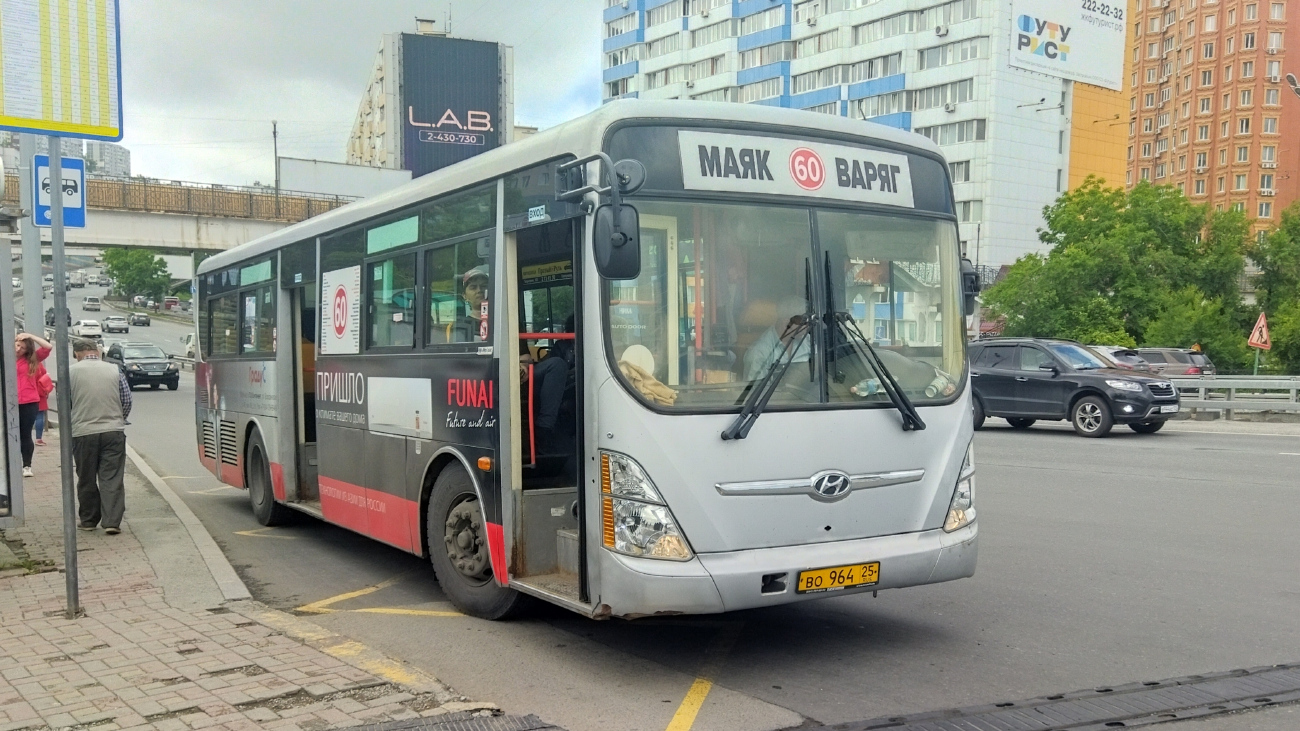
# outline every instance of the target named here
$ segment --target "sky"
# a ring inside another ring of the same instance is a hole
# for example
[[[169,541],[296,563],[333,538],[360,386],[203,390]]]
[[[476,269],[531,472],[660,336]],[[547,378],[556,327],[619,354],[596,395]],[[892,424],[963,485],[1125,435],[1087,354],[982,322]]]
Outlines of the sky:
[[[516,124],[548,128],[600,106],[601,0],[124,0],[121,4],[124,137],[121,143],[132,151],[132,173],[156,178],[237,185],[274,180],[271,121],[278,122],[280,155],[343,162],[347,140],[384,33],[415,31],[415,17],[437,19],[441,27],[450,12],[452,36],[501,42],[514,47]]]

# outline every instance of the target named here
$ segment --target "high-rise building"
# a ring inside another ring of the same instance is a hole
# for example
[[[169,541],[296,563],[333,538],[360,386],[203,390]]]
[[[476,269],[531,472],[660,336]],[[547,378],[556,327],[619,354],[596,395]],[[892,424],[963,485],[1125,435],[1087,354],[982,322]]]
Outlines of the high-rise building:
[[[347,146],[347,164],[409,170],[417,177],[510,142],[513,138],[513,48],[498,43],[454,38],[435,28],[435,21],[417,19],[417,33],[385,33],[373,67],[371,78],[361,102]]]
[[[1013,2],[989,0],[605,0],[603,98],[691,99],[777,105],[867,120],[927,135],[943,148],[954,182],[962,240],[970,257],[986,264],[1008,264],[1023,254],[1044,249],[1037,236],[1042,208],[1092,173],[1120,186],[1124,172],[1124,93],[1013,66],[1014,46],[1021,31],[1013,25]],[[1115,27],[1113,89],[1120,89],[1123,25]],[[1076,27],[1071,31],[1081,36],[1090,30]]]
[[[1129,92],[1127,182],[1131,186],[1142,180],[1178,186],[1195,202],[1208,203],[1220,211],[1234,207],[1253,219],[1257,234],[1276,224],[1281,209],[1300,197],[1300,180],[1295,176],[1300,162],[1300,117],[1296,116],[1300,86],[1285,64],[1287,47],[1300,48],[1296,27],[1288,24],[1288,3],[1277,0],[1147,0],[1129,20],[1132,69],[1126,82]]]
[[[109,142],[93,140],[86,140],[85,145],[85,159],[87,163],[87,173],[101,177],[130,177],[131,173],[130,151],[121,145]]]

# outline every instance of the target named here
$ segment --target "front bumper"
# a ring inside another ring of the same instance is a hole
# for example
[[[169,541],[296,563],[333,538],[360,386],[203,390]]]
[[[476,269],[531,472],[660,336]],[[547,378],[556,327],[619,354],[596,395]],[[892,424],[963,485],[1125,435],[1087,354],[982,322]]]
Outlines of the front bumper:
[[[805,600],[943,582],[973,576],[976,568],[978,522],[951,533],[936,530],[847,541],[698,555],[690,561],[680,563],[631,557],[602,550],[600,612],[628,618],[658,614],[691,614],[716,613],[784,604]],[[867,562],[880,561],[880,581],[874,585],[832,592],[797,594],[795,586],[799,571]],[[776,590],[771,577],[785,573],[783,589]],[[765,576],[769,591],[763,592]]]
[[[135,372],[128,370],[125,373],[129,385],[148,384],[160,383],[161,384],[170,383],[179,379],[179,371],[163,372],[147,372],[145,371]]]
[[[1140,423],[1166,420],[1176,416],[1179,411],[1163,412],[1161,408],[1169,406],[1177,406],[1181,410],[1179,399],[1150,399],[1115,397],[1113,403],[1112,413],[1115,423],[1121,424]]]

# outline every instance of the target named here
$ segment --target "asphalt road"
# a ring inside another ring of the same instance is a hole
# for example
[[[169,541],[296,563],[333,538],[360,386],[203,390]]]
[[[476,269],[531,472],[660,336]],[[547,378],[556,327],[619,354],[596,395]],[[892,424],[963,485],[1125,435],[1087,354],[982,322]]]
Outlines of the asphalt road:
[[[198,463],[193,432],[193,377],[186,371],[179,391],[139,392],[128,438],[198,514],[259,599],[286,611],[324,601],[312,620],[430,671],[466,695],[499,703],[509,713],[535,713],[572,731],[665,729],[702,671],[715,681],[692,728],[747,731],[840,722],[1014,700],[1095,687],[1300,660],[1300,572],[1295,571],[1300,517],[1300,436],[1272,434],[1297,430],[1262,425],[1244,434],[1181,431],[1179,425],[1147,437],[1119,428],[1111,438],[1088,441],[1059,426],[1012,431],[996,418],[976,438],[980,563],[975,578],[948,584],[833,599],[714,617],[595,622],[546,606],[519,622],[491,623],[452,614],[424,561],[304,516],[284,528],[264,529],[252,519],[244,492],[219,485]],[[1225,728],[1267,731],[1292,727],[1296,709],[1282,709],[1174,726],[1191,731]]]

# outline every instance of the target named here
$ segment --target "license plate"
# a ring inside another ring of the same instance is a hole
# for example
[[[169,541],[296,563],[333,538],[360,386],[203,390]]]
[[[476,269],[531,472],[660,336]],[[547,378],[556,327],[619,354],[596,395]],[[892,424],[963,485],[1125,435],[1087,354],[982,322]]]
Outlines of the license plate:
[[[880,562],[872,562],[803,571],[798,574],[796,593],[815,593],[840,590],[878,584],[879,578]]]
[[[1180,406],[1176,404],[1174,405],[1167,405],[1161,406],[1160,411],[1162,413],[1178,413]]]

